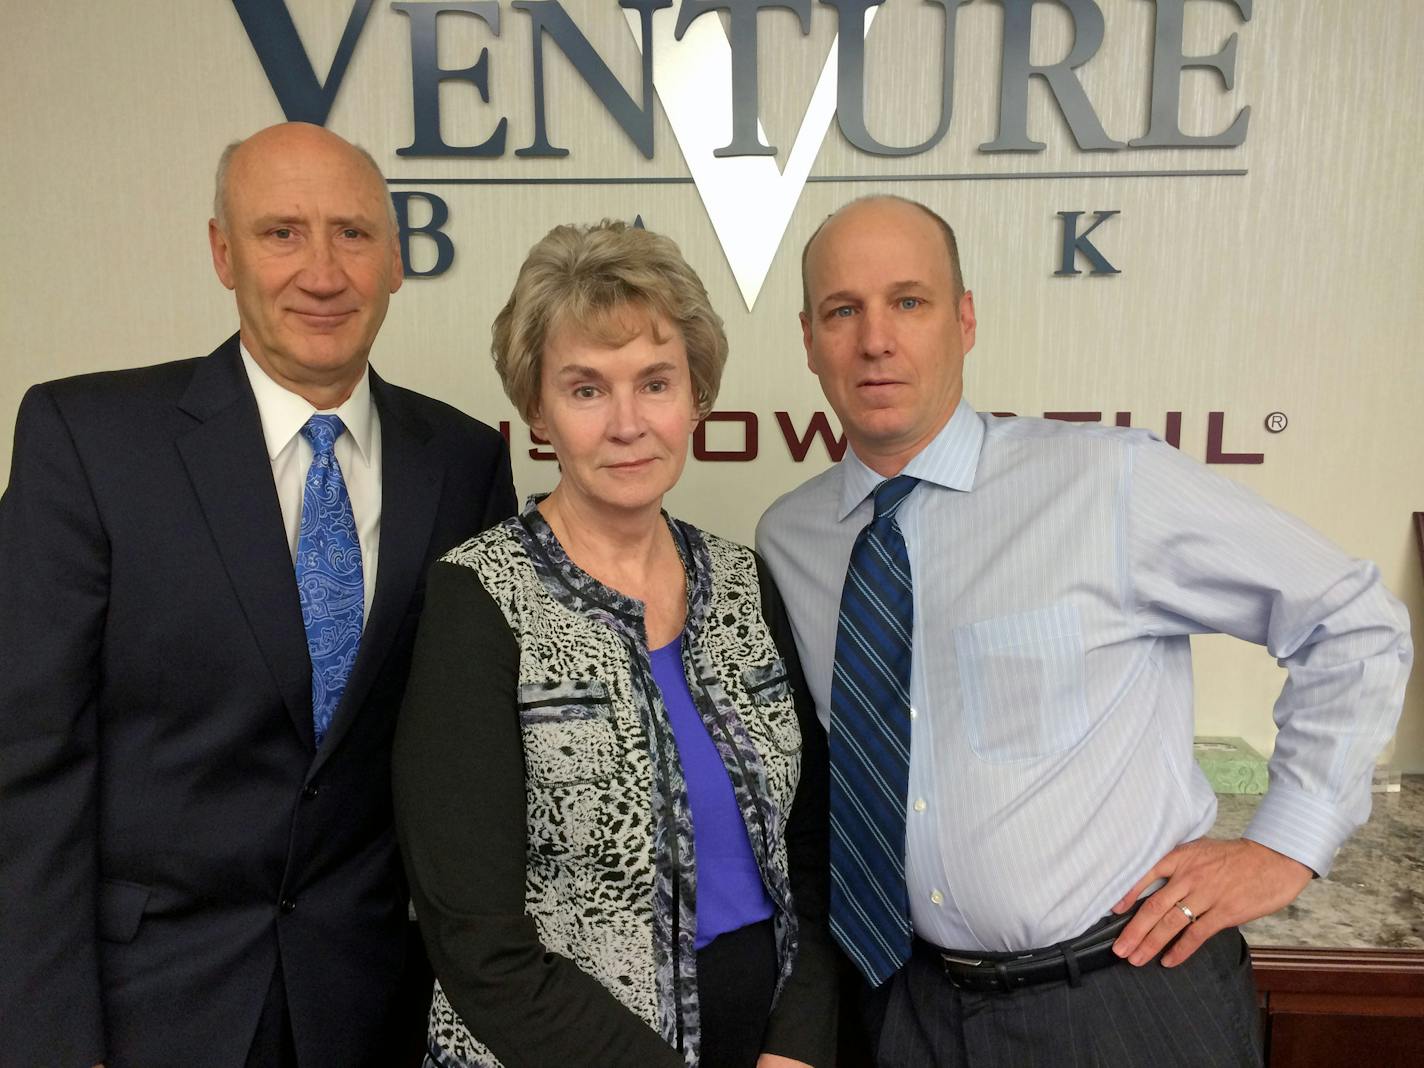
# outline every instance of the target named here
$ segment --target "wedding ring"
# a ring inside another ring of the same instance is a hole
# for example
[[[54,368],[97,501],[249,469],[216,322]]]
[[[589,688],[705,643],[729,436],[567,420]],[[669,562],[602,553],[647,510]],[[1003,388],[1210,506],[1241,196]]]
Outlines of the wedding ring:
[[[1190,908],[1185,905],[1184,901],[1178,901],[1175,906],[1179,910],[1185,915],[1189,924],[1195,922],[1197,917]]]

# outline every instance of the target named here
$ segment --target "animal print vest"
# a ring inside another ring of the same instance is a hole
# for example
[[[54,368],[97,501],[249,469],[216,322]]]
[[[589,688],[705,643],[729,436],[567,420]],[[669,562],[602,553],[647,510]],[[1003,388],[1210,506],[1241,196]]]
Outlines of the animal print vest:
[[[525,754],[528,825],[526,908],[546,949],[574,961],[697,1066],[700,1041],[695,948],[696,859],[686,789],[674,739],[652,674],[640,603],[601,584],[572,563],[531,500],[525,512],[457,547],[443,559],[473,569],[504,615],[519,648],[517,707]],[[801,736],[787,674],[763,614],[754,556],[749,549],[668,519],[687,577],[688,610],[681,648],[689,691],[727,770],[773,910],[781,990],[796,954],[797,932],[789,887],[784,833],[800,772]],[[430,1061],[441,1068],[493,1068],[500,1063],[463,1023],[437,983],[429,1021]]]

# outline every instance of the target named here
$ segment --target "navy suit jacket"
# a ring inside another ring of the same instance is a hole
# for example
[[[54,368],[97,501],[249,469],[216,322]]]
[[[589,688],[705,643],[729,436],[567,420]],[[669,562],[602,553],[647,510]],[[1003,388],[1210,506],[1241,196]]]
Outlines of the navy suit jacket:
[[[314,746],[308,654],[291,559],[256,406],[234,336],[206,358],[62,380],[30,389],[19,410],[11,481],[0,503],[0,1066],[242,1066],[279,956],[300,1065],[346,1068],[368,1063],[378,1049],[404,965],[407,897],[392,830],[390,747],[429,565],[444,550],[514,511],[508,448],[496,432],[442,403],[370,378],[383,439],[381,539],[374,600],[347,690],[320,751]]]

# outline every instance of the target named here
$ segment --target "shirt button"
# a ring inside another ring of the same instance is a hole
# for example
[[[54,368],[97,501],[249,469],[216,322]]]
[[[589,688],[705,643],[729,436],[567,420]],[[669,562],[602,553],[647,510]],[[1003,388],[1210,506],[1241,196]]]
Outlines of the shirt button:
[[[311,800],[317,797],[319,790],[317,786],[309,784],[303,787],[301,794],[302,798],[306,800]]]
[[[933,890],[930,895],[931,902],[937,906],[942,904],[944,899],[942,893],[937,890]]]
[[[290,898],[283,898],[279,903],[279,909],[282,914],[290,914],[295,911],[297,904],[295,900]]]
[[[924,799],[921,798],[914,801],[913,806],[914,811],[919,812],[923,812],[926,810],[927,804]]]
[[[917,718],[918,714],[918,709],[911,705],[909,714],[911,719]]]

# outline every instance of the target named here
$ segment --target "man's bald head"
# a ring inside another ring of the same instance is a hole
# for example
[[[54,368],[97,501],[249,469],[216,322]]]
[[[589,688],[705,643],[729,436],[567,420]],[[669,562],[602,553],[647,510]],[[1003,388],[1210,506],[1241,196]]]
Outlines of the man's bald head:
[[[977,337],[973,296],[962,288],[950,229],[922,206],[900,198],[882,196],[855,201],[829,218],[811,242],[804,262],[808,309],[800,315],[808,368],[816,375],[856,457],[885,478],[896,476],[948,422],[962,397],[964,359]]]
[[[213,216],[220,229],[227,231],[230,199],[230,181],[235,162],[240,163],[243,154],[270,151],[302,152],[316,145],[335,151],[348,151],[361,161],[376,181],[380,183],[386,203],[386,216],[393,236],[399,229],[393,202],[385,189],[384,175],[375,159],[365,148],[351,143],[322,127],[306,123],[283,123],[262,130],[245,139],[232,142],[221,153],[216,170]]]
[[[914,200],[889,194],[873,194],[852,201],[822,220],[805,244],[801,258],[801,274],[803,290],[803,313],[809,314],[811,307],[807,269],[813,246],[827,225],[842,215],[855,211],[861,206],[882,201],[892,201],[912,207],[924,215],[926,222],[935,226],[942,236],[948,255],[955,287],[955,298],[962,296],[965,290],[954,229],[943,218],[931,209]]]
[[[260,368],[280,386],[302,396],[320,411],[336,407],[346,399],[364,374],[370,349],[387,311],[388,300],[404,280],[401,250],[387,186],[369,156],[323,127],[288,122],[262,130],[227,151],[219,171],[215,217],[208,226],[214,268],[222,284],[235,293],[242,344]]]

